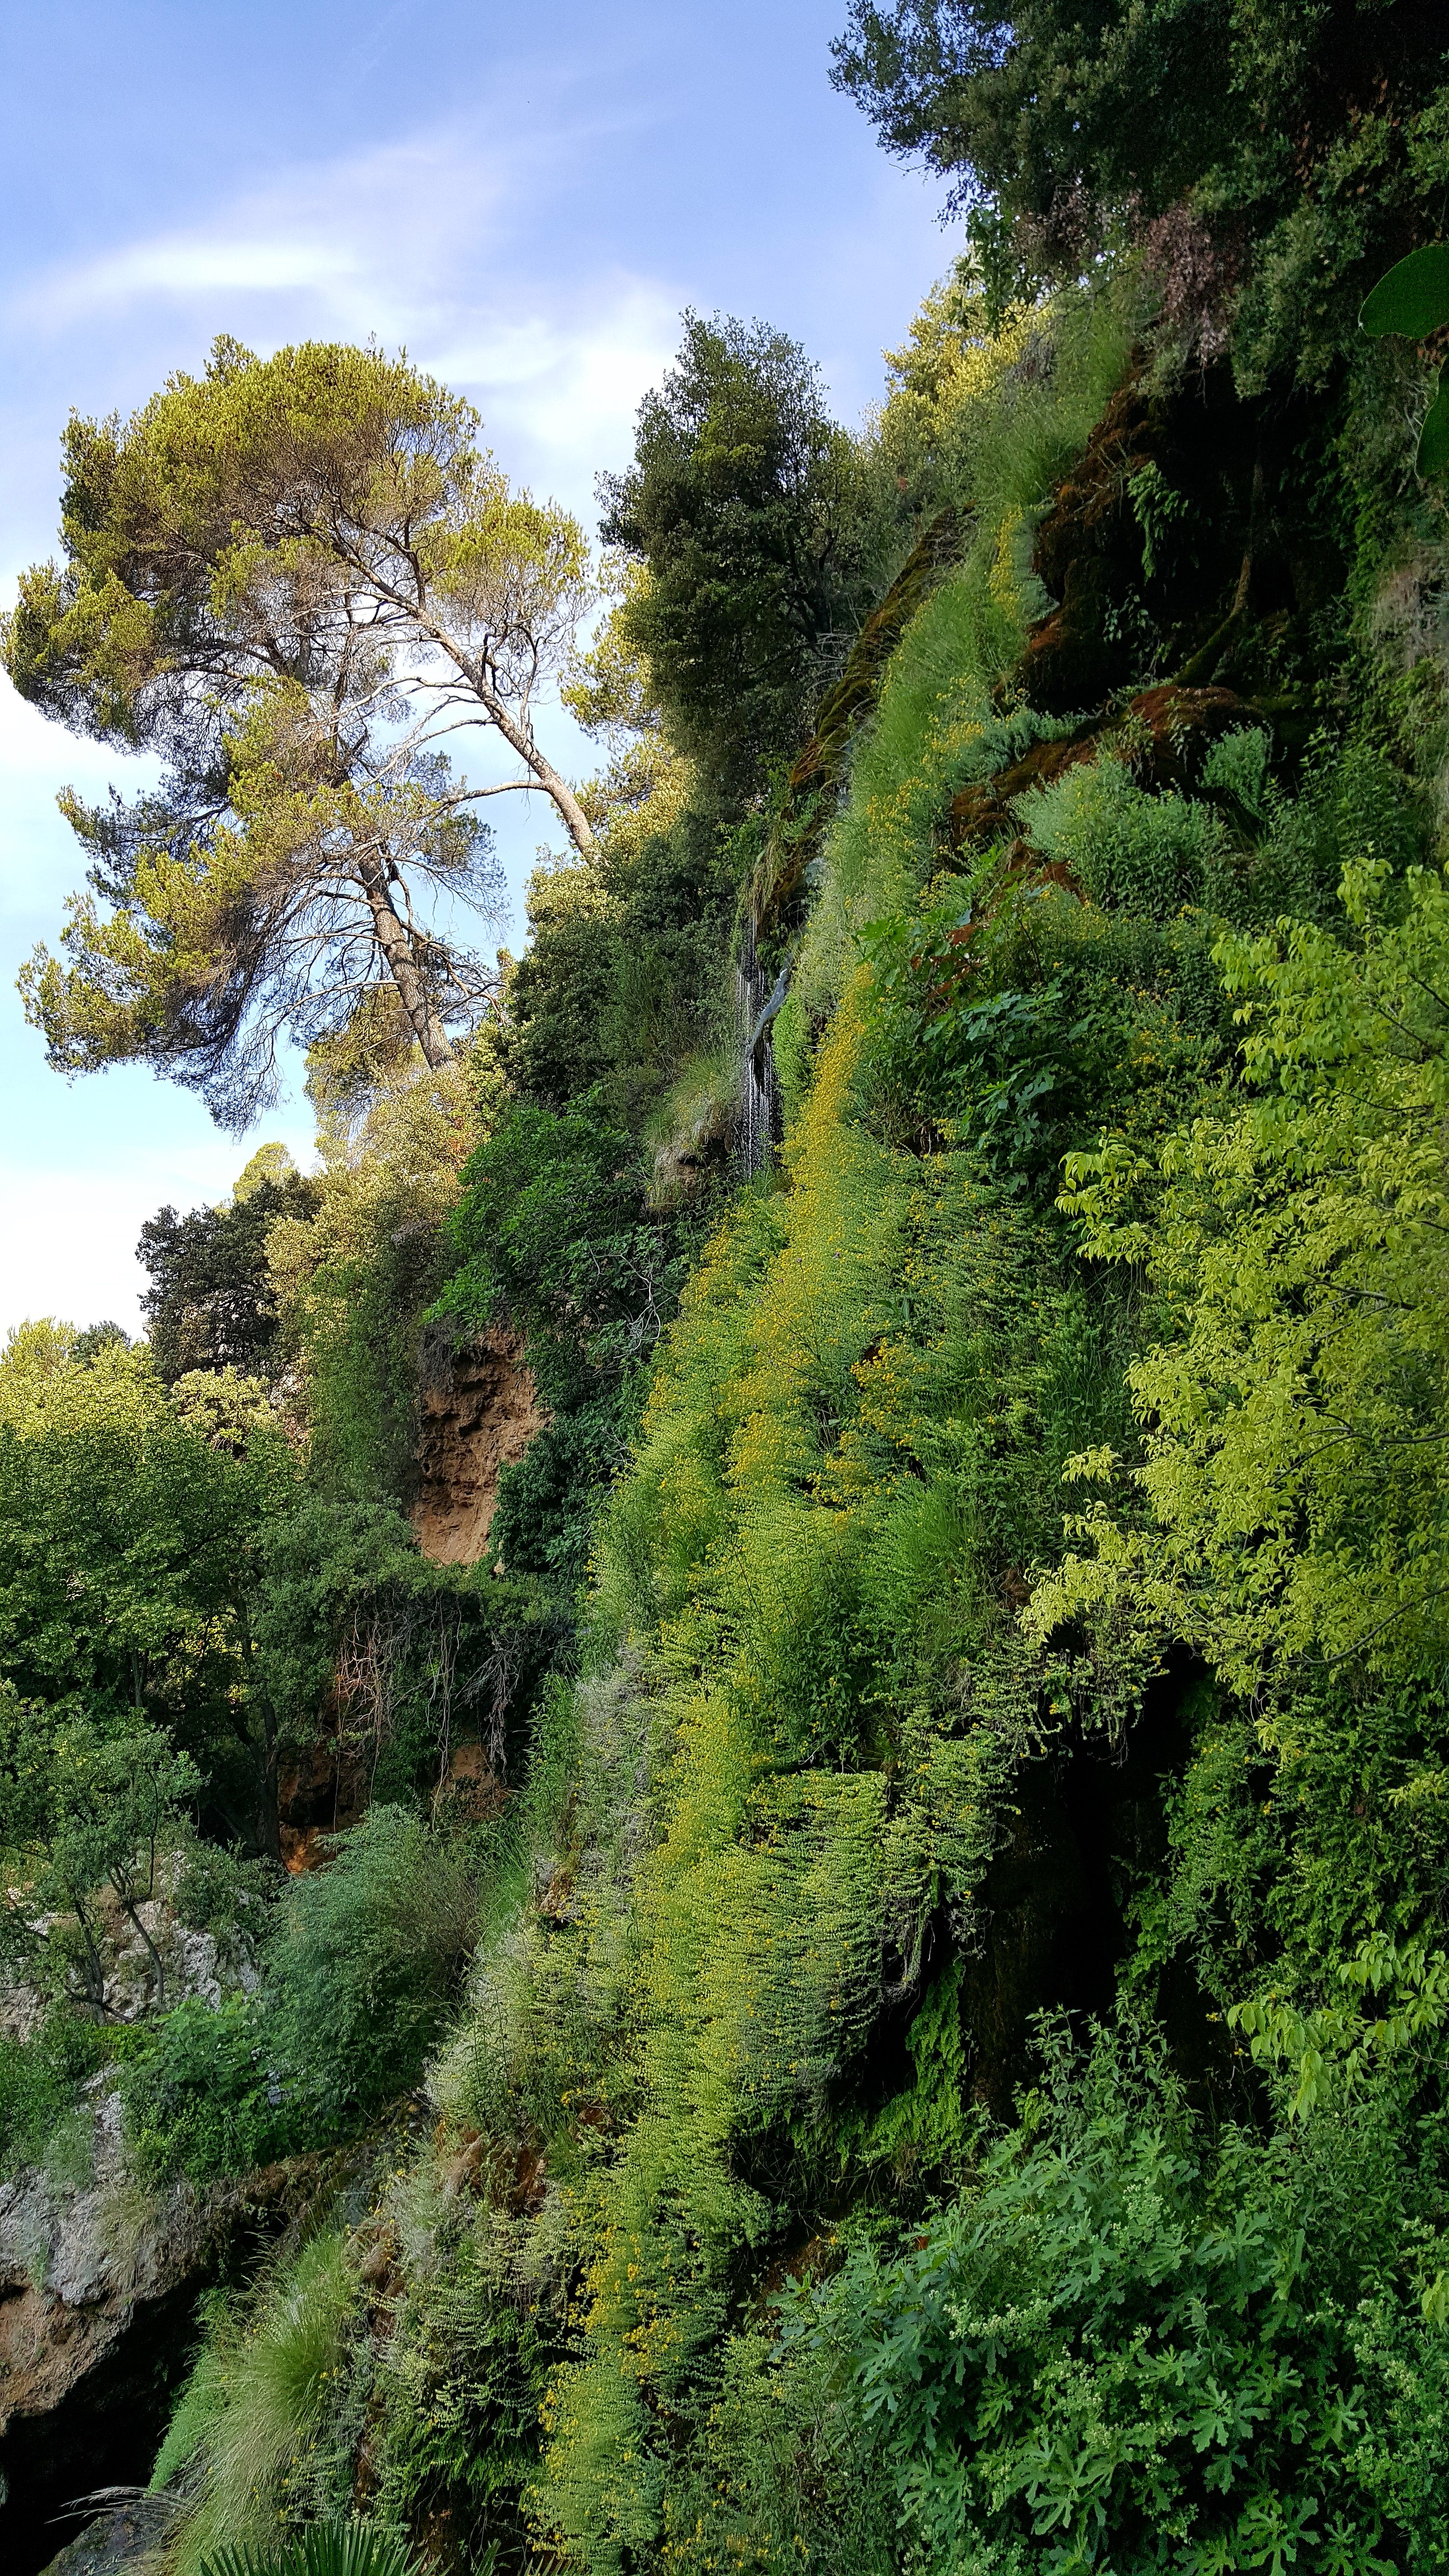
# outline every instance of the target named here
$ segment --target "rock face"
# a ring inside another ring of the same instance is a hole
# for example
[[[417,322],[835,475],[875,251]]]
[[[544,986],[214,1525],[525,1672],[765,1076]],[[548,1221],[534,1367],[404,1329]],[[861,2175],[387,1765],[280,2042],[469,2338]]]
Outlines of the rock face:
[[[51,2560],[44,2576],[118,2576],[118,2570],[140,2567],[155,2556],[167,2539],[174,2513],[166,2498],[139,2494],[109,2505]]]
[[[337,2185],[338,2160],[306,2155],[197,2194],[187,2183],[151,2193],[126,2177],[121,2163],[119,2100],[103,2074],[89,2092],[76,2137],[65,2138],[67,2168],[89,2146],[90,2173],[28,2170],[0,2188],[0,2563],[7,2576],[38,2576],[88,2513],[117,2504],[78,2536],[63,2576],[101,2576],[152,2551],[164,2534],[135,2489],[145,2480],[195,2350],[198,2295],[210,2281],[255,2263],[258,2241],[277,2236]]]
[[[419,1487],[411,1518],[423,1553],[438,1563],[475,1564],[483,1554],[493,1513],[501,1467],[519,1459],[547,1420],[524,1362],[521,1336],[498,1326],[473,1342],[457,1344],[441,1336],[424,1348],[420,1390],[421,1421],[417,1456]]]
[[[139,2305],[165,2297],[201,2268],[215,2231],[217,2211],[184,2182],[161,2192],[148,2192],[126,2176],[122,2157],[120,2096],[104,2075],[93,2079],[65,2154],[70,2173],[28,2169],[0,2186],[0,2435],[14,2418],[52,2411],[129,2328]]]
[[[327,1854],[327,1837],[346,1830],[359,1821],[368,1804],[368,1768],[363,1753],[349,1739],[335,1712],[332,1727],[282,1770],[278,1785],[279,1837],[282,1862],[294,1876],[319,1865]]]
[[[198,1995],[216,2009],[225,1993],[238,1986],[250,1992],[257,1984],[257,1972],[249,1956],[233,1947],[224,1952],[213,1934],[181,1923],[165,1895],[139,1903],[135,1925],[115,1901],[101,1900],[95,1908],[102,1935],[104,1971],[101,1992],[108,2021],[129,2025],[153,2011],[163,2000],[167,2005]],[[23,1984],[0,1986],[0,2035],[21,2040],[31,2037],[44,2020],[45,2004],[38,1990]],[[165,1979],[164,1999],[158,1986],[158,1963]]]
[[[23,2168],[0,2183],[0,2438],[16,2419],[50,2415],[129,2331],[139,2309],[171,2297],[206,2264],[216,2240],[223,2195],[198,2196],[189,2183],[148,2191],[126,2171],[120,2092],[104,2069],[85,2087],[78,2109],[53,2137],[43,2165]],[[179,1922],[167,1898],[157,1897],[137,1908],[145,1934],[115,1905],[103,1911],[105,2004],[113,2022],[132,2023],[157,2007],[157,1960],[164,1968],[167,2003],[199,1996],[215,2007],[229,1988],[256,1984],[256,1969],[245,1956],[222,1956],[215,1936]],[[0,1990],[0,2032],[25,2038],[42,2017],[41,1997],[23,1985]]]

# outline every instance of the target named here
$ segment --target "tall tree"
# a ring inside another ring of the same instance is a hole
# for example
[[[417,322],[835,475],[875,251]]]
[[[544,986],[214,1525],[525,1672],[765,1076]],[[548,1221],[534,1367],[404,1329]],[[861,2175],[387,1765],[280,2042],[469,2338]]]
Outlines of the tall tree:
[[[861,451],[824,410],[817,370],[797,344],[766,326],[687,313],[679,358],[638,412],[635,463],[625,475],[600,478],[604,540],[647,566],[650,579],[629,591],[615,616],[621,639],[647,663],[650,687],[677,743],[727,795],[749,794],[770,762],[788,754],[798,739],[816,656],[829,636],[853,632],[863,603],[870,501]]]
[[[382,980],[389,981],[430,1066],[450,1056],[449,1026],[475,1018],[492,989],[489,969],[439,925],[454,897],[486,909],[499,883],[478,806],[494,794],[543,793],[581,852],[592,846],[586,814],[537,741],[533,718],[540,687],[568,661],[590,588],[585,537],[567,514],[514,491],[479,441],[476,414],[432,379],[377,351],[308,343],[262,360],[221,338],[201,379],[178,375],[126,424],[72,418],[65,439],[64,560],[27,571],[0,644],[16,688],[77,731],[162,755],[168,770],[160,790],[93,809],[68,793],[62,806],[91,857],[89,892],[71,899],[60,959],[39,948],[20,979],[56,1066],[72,1073],[137,1056],[202,1092],[221,1123],[244,1126],[275,1090],[278,1040],[333,1037]],[[483,786],[456,775],[444,745],[478,727],[508,749],[517,773]]]
[[[143,1300],[152,1360],[167,1386],[191,1370],[235,1368],[245,1373],[268,1373],[277,1334],[277,1309],[267,1266],[267,1238],[273,1224],[281,1217],[306,1218],[315,1210],[319,1185],[299,1174],[284,1155],[250,1180],[245,1174],[229,1204],[193,1210],[184,1218],[168,1205],[143,1225],[136,1256],[150,1274],[151,1285]]]
[[[276,1852],[277,1729],[270,1698],[259,1668],[255,1632],[265,1534],[294,1498],[299,1469],[279,1428],[257,1429],[239,1456],[179,1416],[145,1352],[108,1342],[86,1363],[76,1360],[76,1336],[52,1324],[21,1328],[0,1358],[0,1686],[11,1686],[28,1709],[111,1736],[142,1725],[159,1728],[200,1766],[212,1819]]]

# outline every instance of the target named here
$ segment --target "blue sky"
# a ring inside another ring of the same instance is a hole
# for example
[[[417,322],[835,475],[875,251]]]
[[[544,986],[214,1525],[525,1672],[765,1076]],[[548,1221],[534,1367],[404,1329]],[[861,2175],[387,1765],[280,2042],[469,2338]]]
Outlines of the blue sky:
[[[682,306],[760,317],[800,338],[822,365],[838,416],[853,421],[881,392],[881,357],[951,253],[935,219],[939,190],[881,155],[863,118],[828,85],[829,48],[846,0],[672,0],[540,0],[530,9],[446,0],[339,6],[332,0],[0,0],[0,140],[7,180],[0,222],[0,599],[9,604],[18,568],[55,547],[59,435],[68,410],[129,412],[175,368],[197,369],[222,329],[265,351],[301,336],[384,340],[468,393],[506,470],[594,521],[593,476],[628,461],[636,403],[669,360]],[[36,939],[55,937],[80,856],[53,803],[61,784],[129,786],[126,763],[43,722],[0,681],[0,1331],[29,1314],[136,1322],[135,1236],[157,1204],[216,1201],[265,1134],[311,1157],[306,1103],[294,1096],[241,1142],[218,1132],[197,1100],[135,1068],[65,1085],[23,1019],[12,978]],[[533,800],[503,799],[498,838],[515,902],[546,825]]]

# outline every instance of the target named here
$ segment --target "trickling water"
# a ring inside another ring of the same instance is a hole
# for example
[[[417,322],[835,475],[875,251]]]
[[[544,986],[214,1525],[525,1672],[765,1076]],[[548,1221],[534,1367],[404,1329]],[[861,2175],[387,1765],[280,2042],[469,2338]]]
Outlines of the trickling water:
[[[744,1055],[737,1151],[742,1175],[747,1178],[766,1169],[780,1138],[779,1090],[770,1037],[770,1027],[788,993],[789,962],[782,966],[772,988],[768,986],[757,956],[752,923],[746,921],[736,973],[736,997]]]

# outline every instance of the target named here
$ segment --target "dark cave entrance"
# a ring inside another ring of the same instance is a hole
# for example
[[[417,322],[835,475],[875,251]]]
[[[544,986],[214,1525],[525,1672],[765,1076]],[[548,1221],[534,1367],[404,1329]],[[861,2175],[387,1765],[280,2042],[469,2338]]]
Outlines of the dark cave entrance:
[[[72,2510],[78,2500],[108,2486],[145,2486],[172,2407],[193,2357],[199,2285],[194,2279],[168,2295],[138,2307],[132,2321],[101,2360],[47,2414],[14,2418],[0,2442],[0,2472],[7,2488],[0,2523],[5,2576],[38,2576],[61,2549],[78,2537],[97,2508]]]

